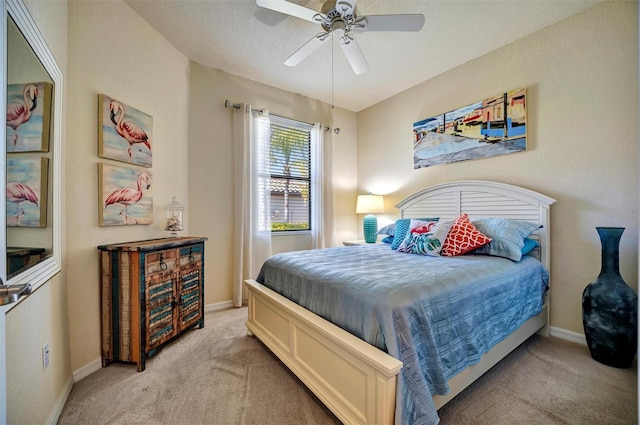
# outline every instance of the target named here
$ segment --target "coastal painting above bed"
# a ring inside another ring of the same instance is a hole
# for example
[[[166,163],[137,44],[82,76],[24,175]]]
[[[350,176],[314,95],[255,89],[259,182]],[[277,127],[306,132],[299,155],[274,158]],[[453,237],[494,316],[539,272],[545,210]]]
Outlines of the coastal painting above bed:
[[[452,111],[419,121],[413,124],[414,144],[414,169],[455,162],[507,154],[526,150],[526,89],[521,88],[479,101]]]

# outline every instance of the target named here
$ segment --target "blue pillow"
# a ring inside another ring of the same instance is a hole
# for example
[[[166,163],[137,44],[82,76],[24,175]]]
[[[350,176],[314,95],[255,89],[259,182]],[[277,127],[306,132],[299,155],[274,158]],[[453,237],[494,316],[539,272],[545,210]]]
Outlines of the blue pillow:
[[[526,221],[498,218],[480,218],[471,220],[472,222],[480,232],[481,232],[493,240],[489,243],[470,252],[474,254],[483,254],[503,257],[515,261],[520,261],[522,257],[522,251],[527,237],[542,226],[538,224]]]
[[[410,229],[410,225],[411,219],[398,219],[395,224],[395,230],[394,239],[390,249],[396,250],[404,240],[407,234]],[[432,218],[419,218],[419,220],[426,221],[439,221],[439,217]]]
[[[392,244],[394,239],[394,236],[388,236],[381,240],[382,243]]]
[[[538,241],[535,240],[530,238],[525,238],[523,247],[522,247],[521,251],[523,256],[526,255],[534,249],[538,247],[539,245]]]
[[[377,234],[382,235],[387,235],[393,237],[395,234],[395,229],[396,223],[394,222],[378,230]]]

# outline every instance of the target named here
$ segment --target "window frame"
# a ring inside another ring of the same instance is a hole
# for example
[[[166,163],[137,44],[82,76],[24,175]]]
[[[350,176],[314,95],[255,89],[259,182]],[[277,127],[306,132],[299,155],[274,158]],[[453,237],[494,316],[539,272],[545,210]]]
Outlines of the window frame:
[[[272,235],[294,235],[309,234],[313,231],[312,216],[312,191],[314,191],[312,179],[312,168],[313,164],[312,155],[312,133],[313,125],[308,123],[272,114],[270,114],[271,124],[270,122],[271,136],[269,140],[270,162],[271,160],[271,153],[274,130],[274,126],[304,132],[306,136],[306,167],[307,171],[305,176],[294,175],[294,176],[273,172],[273,164],[271,164],[270,179],[270,198],[271,208],[273,212],[274,191],[272,189],[274,180],[294,182],[303,182],[307,185],[308,191],[306,198],[306,207],[307,229],[273,229],[273,223],[281,223],[282,221],[273,220],[271,213],[271,231]]]

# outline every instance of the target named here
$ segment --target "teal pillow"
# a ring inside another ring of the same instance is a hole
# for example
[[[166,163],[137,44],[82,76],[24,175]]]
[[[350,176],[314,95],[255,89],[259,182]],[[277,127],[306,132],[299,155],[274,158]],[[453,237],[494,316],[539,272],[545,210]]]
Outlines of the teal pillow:
[[[398,219],[395,224],[395,230],[394,239],[390,249],[396,250],[404,240],[410,228],[411,219]],[[418,220],[427,221],[439,221],[439,217],[432,218],[418,218]]]
[[[392,244],[394,239],[394,236],[387,236],[380,241],[383,243]]]
[[[525,238],[523,247],[522,247],[521,251],[523,256],[526,255],[534,249],[538,247],[539,245],[538,241],[535,240],[530,238]]]
[[[471,220],[472,222],[480,232],[481,232],[493,240],[489,243],[470,252],[474,254],[481,254],[504,257],[514,261],[520,261],[522,257],[522,251],[527,237],[542,226],[538,224],[530,222],[518,220],[498,218],[480,218]]]

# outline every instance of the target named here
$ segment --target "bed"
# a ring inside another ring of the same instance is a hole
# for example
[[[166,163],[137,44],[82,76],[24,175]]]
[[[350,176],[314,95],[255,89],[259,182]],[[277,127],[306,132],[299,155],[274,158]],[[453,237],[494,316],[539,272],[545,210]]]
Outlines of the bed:
[[[248,333],[257,336],[343,423],[366,424],[385,424],[414,422],[437,423],[437,414],[419,414],[417,420],[407,419],[405,401],[407,390],[412,384],[406,381],[414,369],[413,359],[401,362],[391,339],[375,341],[376,330],[343,329],[320,316],[325,315],[322,307],[306,309],[288,298],[296,299],[284,289],[285,296],[254,280],[247,280],[248,294]],[[492,217],[537,223],[541,227],[531,235],[539,244],[528,256],[537,260],[524,259],[523,263],[538,263],[548,272],[550,267],[549,252],[550,206],[555,200],[536,192],[508,184],[480,181],[460,181],[433,186],[408,197],[398,204],[401,218],[438,217],[442,220],[453,218],[465,213],[474,218]],[[499,336],[496,344],[481,350],[468,366],[461,369],[458,365],[445,373],[447,381],[442,384],[429,382],[429,391],[432,395],[430,400],[418,403],[435,411],[460,392],[519,345],[536,332],[548,336],[549,291],[541,291],[538,310],[517,323],[517,328],[508,330],[508,336]],[[381,245],[328,249],[334,256],[357,255],[382,255],[375,250],[389,249]],[[444,259],[478,263],[483,254]],[[367,280],[354,275],[353,280],[365,285]],[[512,261],[502,259],[499,267],[506,267]],[[380,275],[372,266],[372,280]],[[366,313],[371,307],[365,304],[359,307]],[[417,262],[417,256],[403,255]],[[452,270],[467,266],[457,265]]]

